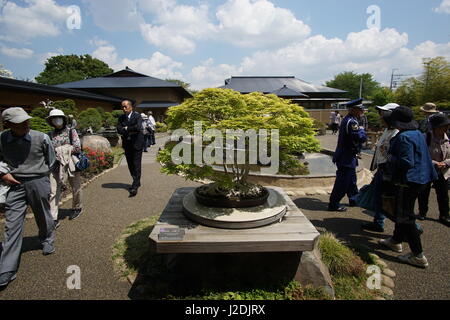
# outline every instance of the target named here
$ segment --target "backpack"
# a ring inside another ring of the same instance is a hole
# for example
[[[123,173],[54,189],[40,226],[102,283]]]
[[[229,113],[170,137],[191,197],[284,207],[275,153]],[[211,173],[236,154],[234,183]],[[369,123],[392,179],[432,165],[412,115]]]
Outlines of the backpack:
[[[89,168],[90,164],[89,159],[83,151],[79,152],[81,153],[75,154],[73,155],[77,160],[74,159],[76,170],[77,171],[83,171]],[[70,144],[73,145],[73,130],[75,129],[70,128],[69,132],[69,136]],[[80,139],[81,151],[82,149],[81,141]]]

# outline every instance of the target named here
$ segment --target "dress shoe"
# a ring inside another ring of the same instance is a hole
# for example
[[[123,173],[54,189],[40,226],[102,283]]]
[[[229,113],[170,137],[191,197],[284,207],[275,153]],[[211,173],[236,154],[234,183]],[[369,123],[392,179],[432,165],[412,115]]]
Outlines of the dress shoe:
[[[135,197],[136,196],[138,192],[137,189],[132,189],[129,191],[129,195],[130,199],[131,197]]]
[[[450,217],[440,217],[439,220],[439,222],[443,224],[448,227],[450,227]]]
[[[328,211],[343,212],[347,211],[347,208],[343,206],[341,206],[337,208],[328,207]]]
[[[377,232],[384,232],[384,228],[378,224],[371,222],[369,223],[365,223],[361,225],[361,227],[362,229]]]
[[[16,273],[14,272],[8,272],[0,274],[0,287],[2,287],[6,286],[11,282],[16,279]]]

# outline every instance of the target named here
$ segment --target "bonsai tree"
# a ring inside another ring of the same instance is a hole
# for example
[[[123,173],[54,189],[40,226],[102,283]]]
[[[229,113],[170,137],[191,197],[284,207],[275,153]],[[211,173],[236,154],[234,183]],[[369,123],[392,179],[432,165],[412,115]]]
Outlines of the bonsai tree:
[[[271,147],[267,157],[271,159],[262,165],[272,165],[274,161],[279,162],[279,172],[288,171],[295,167],[300,168],[304,166],[293,153],[316,152],[320,150],[319,142],[314,138],[315,132],[313,120],[303,108],[287,100],[280,98],[275,95],[265,95],[261,93],[253,93],[245,95],[230,89],[205,89],[178,106],[172,108],[168,111],[166,120],[169,130],[185,129],[185,137],[179,137],[185,141],[191,141],[191,146],[181,148],[179,141],[170,141],[158,155],[158,159],[163,165],[162,171],[168,174],[181,174],[190,180],[194,180],[207,178],[216,182],[202,188],[205,194],[230,198],[247,198],[258,197],[263,191],[262,187],[246,182],[250,171],[254,166],[261,167],[261,161],[255,164],[252,152],[256,149],[261,156],[261,141],[265,139],[269,145],[279,143],[279,149],[275,150]],[[201,146],[203,153],[211,151],[211,155],[216,161],[212,163],[194,163],[195,145],[199,129],[204,138]],[[247,139],[234,138],[232,145],[225,138],[230,130],[242,130],[247,133],[250,129],[258,134],[259,139],[257,144]],[[174,152],[181,149],[184,157],[190,152],[191,163],[180,163],[174,160]],[[278,130],[278,137],[271,134],[263,135],[261,130],[271,131]],[[224,135],[211,134],[211,128]],[[213,166],[220,166],[222,170],[213,170]],[[274,159],[275,153],[279,153],[279,159]],[[202,128],[197,127],[200,122]],[[237,150],[242,151],[241,156]]]

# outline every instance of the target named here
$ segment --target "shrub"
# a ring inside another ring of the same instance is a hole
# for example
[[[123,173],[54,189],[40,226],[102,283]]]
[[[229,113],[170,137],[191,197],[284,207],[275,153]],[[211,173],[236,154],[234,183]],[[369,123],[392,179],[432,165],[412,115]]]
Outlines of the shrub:
[[[59,101],[55,101],[52,103],[52,107],[63,111],[66,116],[73,115],[75,119],[78,117],[79,112],[74,101],[70,99],[66,99],[66,100]]]
[[[122,110],[115,110],[111,112],[112,116],[117,119],[122,115],[124,114]]]
[[[314,128],[317,133],[317,135],[325,135],[326,133],[326,131],[327,125],[321,122],[316,119],[314,119]]]
[[[156,123],[156,132],[158,133],[167,132],[168,128],[168,127],[165,123],[157,122]]]
[[[98,174],[102,172],[107,169],[112,168],[114,164],[114,153],[106,153],[102,151],[92,150],[90,148],[84,147],[83,150],[89,159],[90,163],[89,168],[82,172],[84,177],[90,177]]]
[[[98,110],[93,108],[90,108],[80,113],[78,122],[78,126],[80,130],[85,130],[89,128],[90,127],[92,127],[93,131],[95,132],[99,130],[102,126],[103,122],[102,117]]]
[[[111,127],[115,127],[117,124],[118,119],[113,116],[112,113],[108,112],[105,112],[104,121],[103,123],[105,128]]]
[[[30,116],[34,118],[40,118],[45,120],[46,118],[47,117],[48,117],[50,110],[43,107],[38,107],[40,108],[36,108],[31,111]]]
[[[380,130],[381,126],[381,119],[378,112],[374,108],[370,107],[367,114],[368,125],[370,130],[376,131]]]
[[[30,121],[30,128],[33,130],[39,131],[45,133],[47,133],[53,130],[53,129],[47,122],[47,121],[39,117],[34,117],[28,121]]]

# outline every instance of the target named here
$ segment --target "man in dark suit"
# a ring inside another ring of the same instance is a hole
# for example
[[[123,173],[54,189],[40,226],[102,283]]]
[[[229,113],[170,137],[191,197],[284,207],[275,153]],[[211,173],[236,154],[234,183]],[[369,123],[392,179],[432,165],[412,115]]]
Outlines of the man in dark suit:
[[[142,154],[144,146],[144,139],[141,115],[137,112],[133,111],[133,107],[131,101],[125,100],[122,103],[122,107],[124,114],[119,118],[117,128],[118,133],[122,136],[122,145],[124,149],[130,173],[133,179],[132,185],[129,191],[130,193],[130,198],[136,196],[140,186]]]

